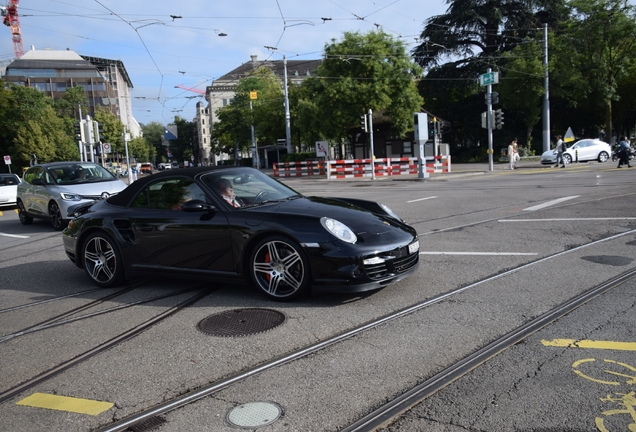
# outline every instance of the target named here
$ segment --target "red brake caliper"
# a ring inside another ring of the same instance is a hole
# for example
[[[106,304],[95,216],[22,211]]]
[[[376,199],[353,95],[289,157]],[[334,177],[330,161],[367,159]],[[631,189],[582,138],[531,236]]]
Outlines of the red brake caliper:
[[[269,252],[265,254],[264,262],[268,263],[271,262],[271,258]],[[271,276],[268,272],[265,276],[266,279],[269,283],[271,279]]]

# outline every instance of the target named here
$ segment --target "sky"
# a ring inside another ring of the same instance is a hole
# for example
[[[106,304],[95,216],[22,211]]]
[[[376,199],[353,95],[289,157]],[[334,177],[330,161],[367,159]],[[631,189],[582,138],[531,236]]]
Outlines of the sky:
[[[185,0],[176,1],[155,0],[19,0],[18,10],[24,50],[37,49],[71,50],[83,55],[122,61],[132,82],[133,112],[137,122],[144,124],[155,121],[165,125],[171,123],[176,115],[188,120],[194,119],[196,102],[204,101],[204,95],[175,87],[179,85],[205,92],[206,86],[257,55],[259,60],[271,59],[306,60],[321,58],[325,44],[342,39],[344,31],[368,33],[381,27],[383,31],[403,40],[409,51],[415,46],[427,18],[445,13],[448,7],[445,0]],[[0,26],[0,61],[15,57],[9,27]]]

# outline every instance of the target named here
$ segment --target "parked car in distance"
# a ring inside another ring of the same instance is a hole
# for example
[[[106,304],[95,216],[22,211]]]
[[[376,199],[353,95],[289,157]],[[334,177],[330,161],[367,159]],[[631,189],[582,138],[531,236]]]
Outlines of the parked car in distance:
[[[153,169],[152,164],[148,163],[144,163],[140,164],[140,172],[143,174],[152,174]]]
[[[251,283],[266,296],[275,300],[291,300],[313,291],[354,293],[383,288],[414,273],[419,263],[419,241],[416,231],[383,204],[360,199],[307,197],[255,169],[246,167],[198,167],[161,172],[141,178],[117,195],[93,204],[73,207],[75,217],[64,231],[62,237],[67,256],[99,287],[112,287],[137,274],[165,275],[177,278],[200,277],[220,282]]]
[[[0,206],[12,206],[16,205],[17,199],[17,187],[20,182],[20,178],[16,174],[6,173],[0,173]]]
[[[91,202],[103,199],[118,193],[127,187],[126,183],[120,180],[112,173],[98,164],[87,162],[57,162],[34,165],[25,172],[23,180],[17,187],[17,203],[20,222],[25,225],[31,224],[34,218],[49,219],[54,229],[61,231],[72,217],[68,215],[69,207],[78,204]]]
[[[607,161],[612,153],[611,148],[609,144],[597,139],[582,139],[575,143],[564,152],[563,156],[565,163],[588,161],[596,161],[603,163]],[[543,153],[541,157],[541,164],[556,164],[556,150],[554,149]]]

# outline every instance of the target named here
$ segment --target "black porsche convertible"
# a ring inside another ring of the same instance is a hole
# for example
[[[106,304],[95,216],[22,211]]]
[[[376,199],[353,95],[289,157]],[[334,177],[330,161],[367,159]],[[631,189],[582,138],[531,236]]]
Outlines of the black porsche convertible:
[[[68,209],[73,218],[62,234],[67,256],[100,287],[112,287],[135,275],[160,274],[177,277],[204,277],[223,282],[251,282],[267,296],[277,300],[290,300],[311,292],[359,292],[377,289],[407,277],[415,271],[419,263],[419,241],[415,231],[383,204],[359,199],[306,197],[255,169],[243,167],[202,167],[170,170],[139,179],[118,194],[104,200]]]

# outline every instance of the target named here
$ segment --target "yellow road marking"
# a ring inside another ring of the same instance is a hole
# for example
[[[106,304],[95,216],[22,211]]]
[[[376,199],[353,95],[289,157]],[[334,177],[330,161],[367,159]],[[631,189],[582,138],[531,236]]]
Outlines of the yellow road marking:
[[[636,342],[627,342],[605,341],[582,340],[568,339],[555,339],[551,341],[543,340],[540,342],[545,346],[581,348],[590,349],[618,350],[625,351],[636,351]]]
[[[95,416],[111,408],[115,404],[106,402],[62,396],[40,393],[36,393],[17,402],[16,404],[26,406],[79,413],[91,415]]]

